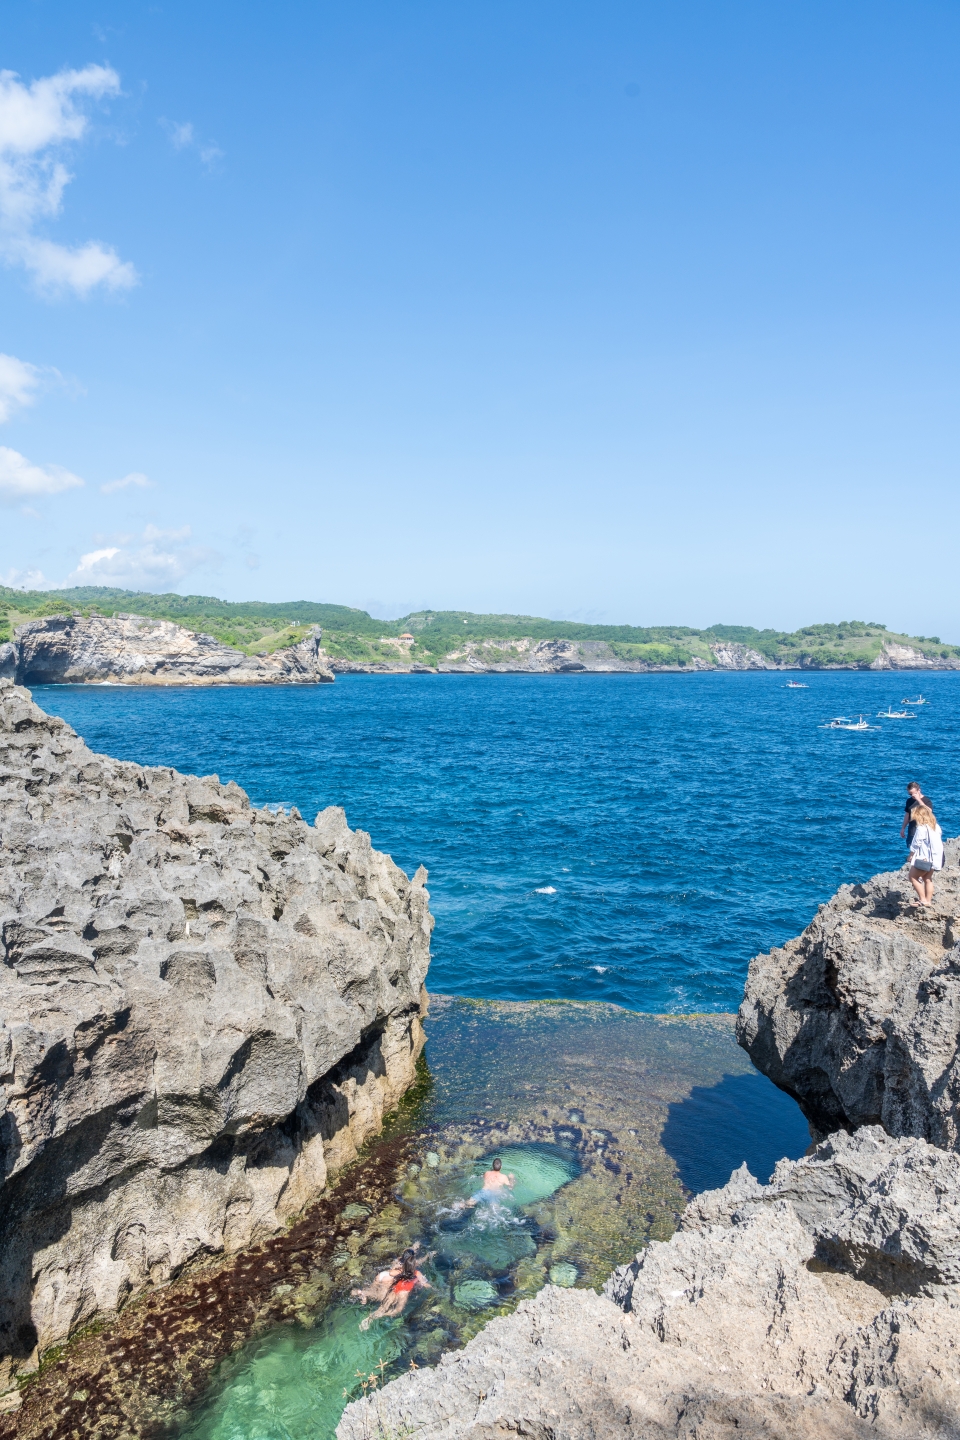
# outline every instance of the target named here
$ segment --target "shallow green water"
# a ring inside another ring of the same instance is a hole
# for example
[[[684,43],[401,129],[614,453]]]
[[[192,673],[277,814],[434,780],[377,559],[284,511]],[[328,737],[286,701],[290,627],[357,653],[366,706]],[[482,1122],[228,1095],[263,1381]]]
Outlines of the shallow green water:
[[[348,1398],[396,1371],[405,1357],[433,1358],[454,1341],[466,1322],[495,1307],[515,1291],[518,1266],[535,1255],[544,1238],[545,1202],[581,1172],[576,1156],[560,1147],[512,1145],[496,1152],[516,1181],[510,1191],[470,1203],[482,1187],[483,1175],[494,1155],[465,1160],[459,1148],[426,1151],[423,1166],[412,1165],[403,1187],[411,1204],[406,1231],[421,1230],[422,1272],[430,1287],[416,1292],[402,1318],[374,1318],[365,1330],[362,1304],[340,1298],[321,1311],[313,1327],[280,1326],[249,1346],[237,1360],[224,1366],[218,1395],[184,1433],[194,1440],[315,1440],[332,1434]],[[352,1271],[361,1268],[351,1258],[336,1268]]]
[[[765,1181],[778,1157],[801,1154],[809,1139],[797,1108],[754,1071],[734,1042],[730,1017],[654,1017],[603,1005],[472,1002],[437,998],[433,1000],[421,1082],[359,1163],[333,1249],[306,1277],[274,1287],[286,1307],[287,1323],[273,1321],[221,1363],[205,1398],[172,1429],[184,1440],[330,1440],[347,1399],[416,1365],[432,1364],[547,1283],[600,1287],[611,1269],[651,1239],[668,1239],[689,1191],[723,1183],[743,1160]],[[370,1282],[406,1247],[416,1244],[429,1289],[417,1290],[400,1319],[377,1319],[362,1331],[365,1310],[349,1298],[351,1289]],[[509,1194],[472,1204],[495,1155],[516,1180]],[[402,1136],[402,1156],[385,1180],[377,1162]]]

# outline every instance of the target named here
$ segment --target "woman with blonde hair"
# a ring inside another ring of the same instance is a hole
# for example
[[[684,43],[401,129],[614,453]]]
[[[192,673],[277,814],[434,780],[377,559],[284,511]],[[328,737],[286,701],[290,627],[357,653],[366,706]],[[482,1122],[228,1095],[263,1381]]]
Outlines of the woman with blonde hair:
[[[921,802],[913,808],[911,817],[916,826],[911,843],[908,876],[917,896],[917,901],[911,902],[915,907],[932,904],[934,892],[933,883],[933,873],[943,868],[944,852],[941,829],[932,810]]]

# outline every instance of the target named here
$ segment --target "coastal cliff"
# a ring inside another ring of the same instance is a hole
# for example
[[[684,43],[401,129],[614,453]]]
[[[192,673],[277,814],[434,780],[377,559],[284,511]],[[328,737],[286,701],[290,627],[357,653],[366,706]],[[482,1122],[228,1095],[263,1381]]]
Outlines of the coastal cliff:
[[[340,673],[429,674],[545,674],[839,670],[886,672],[960,669],[960,647],[935,637],[909,636],[874,622],[850,621],[811,625],[794,632],[717,624],[702,630],[687,627],[589,624],[518,615],[421,610],[396,620],[378,620],[363,610],[316,602],[229,602],[208,596],[133,592],[101,586],[47,592],[21,592],[0,586],[0,674],[30,685],[49,673],[109,683],[315,683]],[[150,621],[164,622],[173,629],[152,628]],[[29,637],[21,660],[21,636]]]
[[[191,685],[314,684],[334,681],[334,675],[321,649],[319,626],[298,644],[261,655],[248,655],[204,633],[194,632],[170,621],[120,613],[114,617],[57,615],[27,622],[16,629],[13,641],[0,647],[0,675],[22,685],[60,684]]]
[[[880,645],[876,657],[868,661],[833,664],[801,657],[774,658],[740,642],[715,642],[700,645],[701,653],[674,645],[625,645],[598,640],[536,639],[527,635],[509,639],[473,641],[451,647],[435,664],[424,664],[409,641],[383,638],[379,642],[380,658],[361,660],[333,653],[326,660],[335,673],[544,674],[592,673],[707,673],[719,671],[784,671],[832,669],[883,671],[960,669],[960,658],[927,656],[918,648],[891,642]]]
[[[348,1406],[337,1431],[339,1440],[415,1432],[425,1440],[498,1440],[506,1433],[572,1440],[730,1440],[731,1436],[784,1440],[931,1440],[960,1436],[960,906],[960,842],[952,840],[932,911],[910,911],[904,871],[841,889],[799,938],[751,963],[738,1034],[757,1066],[801,1102],[820,1141],[799,1162],[781,1161],[767,1186],[740,1168],[724,1188],[695,1197],[669,1242],[655,1241],[610,1277],[603,1294],[548,1286],[508,1317],[494,1320],[463,1349]]]
[[[206,1253],[232,1252],[272,1232],[322,1191],[328,1175],[352,1158],[414,1079],[432,925],[423,869],[411,880],[332,807],[310,826],[298,817],[253,809],[239,786],[94,755],[68,725],[37,707],[26,690],[0,679],[0,1160],[0,1391],[50,1346]]]
[[[905,869],[876,876],[865,884],[843,886],[799,937],[751,961],[738,1023],[738,1038],[758,1068],[799,1102],[815,1134],[878,1123],[891,1135],[919,1136],[938,1146],[960,1151],[960,871],[960,840],[946,843],[946,868],[937,876],[935,901],[929,908],[915,909]]]

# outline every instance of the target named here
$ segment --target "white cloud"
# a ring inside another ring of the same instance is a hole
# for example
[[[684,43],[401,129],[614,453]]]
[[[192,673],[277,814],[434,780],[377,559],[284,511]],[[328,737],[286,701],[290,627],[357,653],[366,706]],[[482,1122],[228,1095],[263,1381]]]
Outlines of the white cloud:
[[[103,494],[109,494],[129,488],[152,488],[153,484],[145,474],[138,472],[131,472],[122,478],[102,484],[99,488]]]
[[[191,571],[204,564],[216,563],[219,557],[206,548],[188,544],[191,532],[189,526],[176,530],[164,530],[148,525],[139,537],[123,537],[121,543],[104,546],[82,555],[75,570],[62,582],[64,587],[93,584],[147,590],[165,590],[173,588]]]
[[[193,142],[194,136],[193,125],[189,122],[180,123],[172,122],[165,122],[174,148],[181,149],[189,147]]]
[[[8,447],[0,446],[0,503],[15,504],[40,496],[57,494],[84,484],[83,480],[60,466],[52,465],[46,467],[33,464],[18,452]]]
[[[6,422],[15,410],[31,404],[35,398],[35,392],[39,384],[41,373],[37,367],[6,354],[0,354],[0,423]]]
[[[35,569],[22,570],[10,569],[4,575],[0,576],[0,583],[9,588],[22,589],[26,590],[44,588],[47,583],[42,571]]]
[[[14,71],[0,71],[0,253],[7,263],[23,265],[41,288],[51,292],[69,290],[84,296],[98,285],[113,290],[127,289],[137,283],[137,273],[131,263],[121,261],[114,249],[94,240],[72,249],[36,234],[37,224],[60,213],[63,192],[72,177],[53,149],[83,137],[89,121],[78,105],[84,100],[101,99],[119,93],[119,75],[108,66],[90,65],[81,70],[68,70],[24,85]]]
[[[201,141],[196,135],[192,122],[174,122],[161,117],[160,123],[167,132],[175,149],[182,150],[195,147],[203,164],[209,168],[218,160],[222,158],[224,153],[216,143],[211,141]]]

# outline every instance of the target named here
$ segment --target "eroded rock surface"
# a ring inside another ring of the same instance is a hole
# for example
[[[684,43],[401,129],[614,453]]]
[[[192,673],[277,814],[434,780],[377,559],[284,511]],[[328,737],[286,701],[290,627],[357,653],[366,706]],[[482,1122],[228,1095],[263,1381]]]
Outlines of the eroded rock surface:
[[[816,1133],[880,1123],[890,1134],[920,1136],[941,1147],[960,1148],[960,856],[960,840],[947,841],[946,867],[936,878],[936,899],[931,909],[911,909],[913,894],[904,870],[876,876],[864,885],[843,886],[799,937],[751,962],[738,1022],[738,1038],[760,1070],[797,1099]]]
[[[192,631],[169,621],[121,613],[112,617],[53,616],[24,623],[16,629],[14,643],[0,647],[0,674],[24,685],[63,683],[101,683],[146,685],[193,684],[313,684],[333,681],[335,677],[322,651],[320,627],[300,643],[265,655],[248,656],[206,634]]]
[[[770,1186],[761,1186],[743,1169],[722,1189],[697,1197],[670,1242],[652,1244],[610,1278],[603,1295],[548,1286],[509,1317],[492,1322],[461,1352],[394,1382],[372,1397],[348,1406],[337,1432],[341,1440],[368,1440],[369,1434],[413,1434],[430,1437],[616,1437],[698,1440],[908,1438],[960,1436],[959,1158],[919,1140],[893,1140],[876,1126],[851,1137],[841,1133],[800,1162],[781,1161]]]
[[[93,755],[69,726],[39,709],[25,690],[0,679],[0,1159],[0,1338],[5,1374],[147,1285],[162,1282],[200,1252],[232,1251],[275,1230],[322,1189],[329,1169],[350,1159],[411,1082],[422,1039],[420,1019],[432,924],[422,868],[412,882],[334,807],[321,812],[312,828],[297,816],[254,810],[238,786]]]

